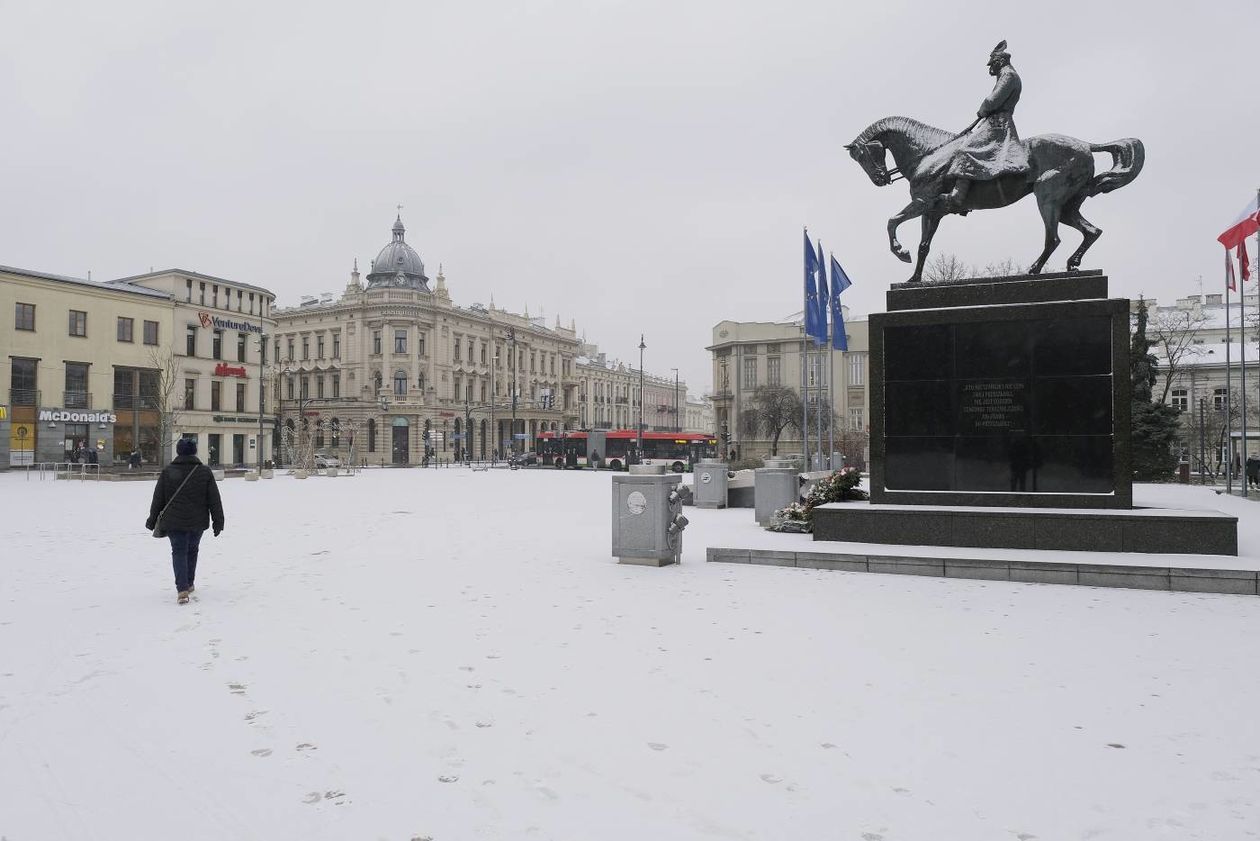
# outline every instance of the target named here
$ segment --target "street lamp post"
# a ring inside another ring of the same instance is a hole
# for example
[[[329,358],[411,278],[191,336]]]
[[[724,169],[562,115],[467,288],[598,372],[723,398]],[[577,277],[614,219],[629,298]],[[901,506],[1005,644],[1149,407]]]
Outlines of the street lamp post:
[[[644,411],[644,378],[643,357],[646,346],[643,333],[641,335],[641,341],[639,346],[640,354],[640,376],[639,413],[638,426],[636,440],[636,463],[642,462],[642,442]]]
[[[391,464],[394,457],[394,445],[392,435],[392,427],[387,427],[385,423],[385,416],[388,412],[390,405],[389,392],[383,389],[378,394],[378,405],[382,414],[382,418],[381,429],[379,434],[384,435],[387,428],[390,430],[390,442]]]
[[[259,426],[257,444],[258,451],[257,456],[258,474],[261,479],[264,465],[263,451],[264,443],[264,399],[265,395],[264,372],[266,343],[268,338],[267,334],[263,333],[259,335],[260,356],[259,361],[259,396],[258,419]]]
[[[496,461],[498,448],[501,442],[495,419],[495,404],[497,400],[497,390],[496,369],[499,359],[498,350],[492,333],[491,338],[493,353],[491,361],[491,378],[490,423],[492,439],[491,448],[491,458],[492,464]]]
[[[512,410],[512,420],[510,438],[511,455],[515,456],[515,446],[517,398],[517,373],[518,365],[515,328],[510,326],[507,332],[508,340],[511,345],[512,351],[509,355],[509,360],[512,370],[511,402]]]
[[[679,413],[679,368],[670,369],[675,373],[674,396],[675,432],[682,432],[682,425]]]

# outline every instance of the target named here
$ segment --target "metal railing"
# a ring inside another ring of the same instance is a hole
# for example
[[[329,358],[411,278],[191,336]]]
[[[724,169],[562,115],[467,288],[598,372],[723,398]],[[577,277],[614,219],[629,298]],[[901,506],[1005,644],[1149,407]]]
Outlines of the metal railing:
[[[83,409],[90,408],[93,402],[91,393],[83,391],[64,391],[62,407],[68,409]]]
[[[33,471],[42,482],[47,477],[53,480],[90,479],[99,480],[101,476],[101,464],[65,462],[38,462],[26,465],[26,478],[28,482]]]
[[[9,401],[12,406],[37,406],[40,402],[40,391],[37,389],[9,388]]]

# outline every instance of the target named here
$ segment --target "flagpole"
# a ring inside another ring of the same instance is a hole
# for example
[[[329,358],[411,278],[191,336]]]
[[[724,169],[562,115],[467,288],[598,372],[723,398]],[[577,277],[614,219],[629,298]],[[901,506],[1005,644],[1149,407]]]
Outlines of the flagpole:
[[[834,360],[835,356],[834,337],[835,325],[833,317],[830,332],[831,339],[828,345],[828,362],[829,368],[828,377],[829,399],[828,432],[829,446],[827,456],[829,469],[833,471],[837,469],[833,461],[835,449],[834,442],[834,423],[836,419],[836,411],[834,393],[835,380],[834,375]]]
[[[807,284],[802,283],[803,310],[802,314],[801,333],[802,339],[800,348],[801,354],[800,376],[802,404],[802,422],[801,427],[802,453],[808,470],[809,451],[808,446],[808,382],[806,368],[808,361],[808,343],[812,340],[807,331],[809,309],[810,305],[807,292]],[[808,244],[808,230],[805,226],[804,231],[805,239]],[[804,266],[804,270],[808,273],[808,262]]]
[[[1241,423],[1242,431],[1240,465],[1244,479],[1240,483],[1240,496],[1247,497],[1248,491],[1245,476],[1247,452],[1247,404],[1246,400],[1247,384],[1245,308],[1246,277],[1239,277],[1240,337],[1240,371],[1242,383],[1241,390]],[[1245,238],[1240,247],[1245,249]]]
[[[821,357],[821,347],[816,362],[817,372],[816,376],[817,384],[816,419],[817,430],[816,445],[816,455],[812,470],[819,470],[822,466],[822,421],[823,389],[823,374],[825,370],[825,359]],[[819,259],[819,302],[822,298],[821,286],[827,284],[827,277],[825,265],[822,261],[822,255],[821,242],[819,241],[816,248]],[[824,334],[828,333],[825,328]],[[824,313],[823,317],[828,318]]]
[[[1227,337],[1226,348],[1225,430],[1226,447],[1225,452],[1226,494],[1232,494],[1233,461],[1232,426],[1232,403],[1231,399],[1232,379],[1232,352],[1230,282],[1231,267],[1229,262],[1232,258],[1227,248],[1226,250],[1225,316]]]

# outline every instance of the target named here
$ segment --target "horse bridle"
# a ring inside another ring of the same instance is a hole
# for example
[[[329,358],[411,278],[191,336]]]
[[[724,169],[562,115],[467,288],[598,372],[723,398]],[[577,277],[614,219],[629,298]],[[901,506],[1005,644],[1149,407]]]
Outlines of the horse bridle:
[[[886,151],[884,146],[873,141],[854,143],[849,144],[847,148],[858,150],[858,161],[867,171],[871,171],[882,180],[881,186],[887,186],[900,179],[905,179],[900,168],[886,169],[883,160],[876,161],[870,146],[879,145],[881,149]]]

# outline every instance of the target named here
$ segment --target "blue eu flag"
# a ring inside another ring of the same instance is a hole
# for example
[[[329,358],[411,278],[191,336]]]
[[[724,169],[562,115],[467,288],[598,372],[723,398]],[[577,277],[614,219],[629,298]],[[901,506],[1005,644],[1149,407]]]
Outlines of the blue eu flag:
[[[847,338],[844,325],[842,308],[840,304],[840,294],[852,284],[833,254],[830,259],[831,267],[831,289],[830,302],[832,329],[832,348],[838,350],[847,351]]]

